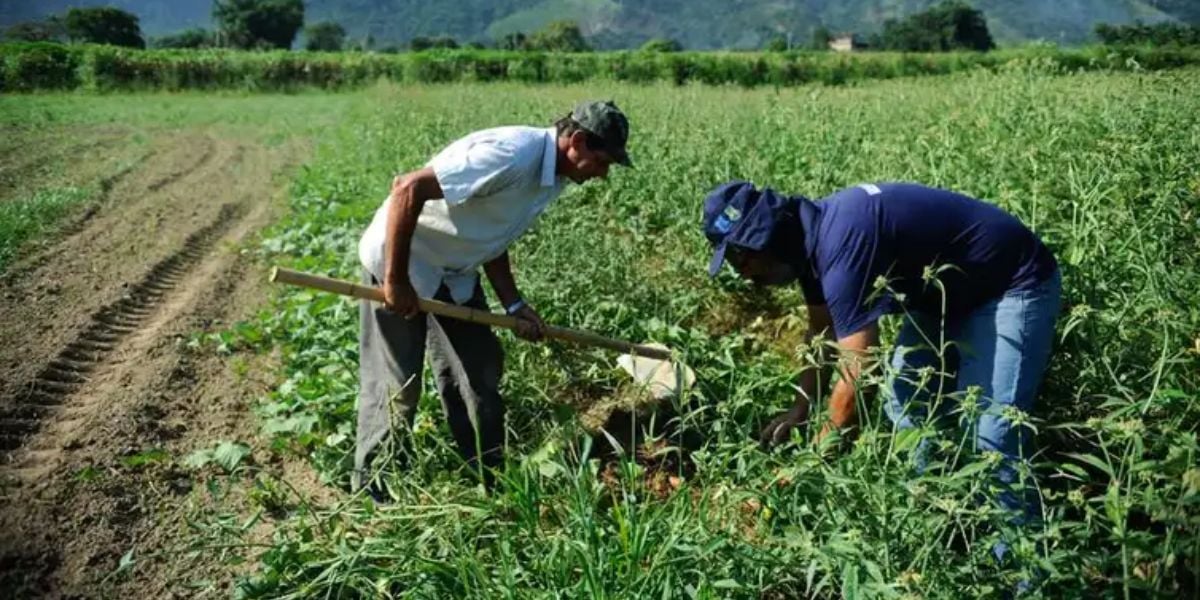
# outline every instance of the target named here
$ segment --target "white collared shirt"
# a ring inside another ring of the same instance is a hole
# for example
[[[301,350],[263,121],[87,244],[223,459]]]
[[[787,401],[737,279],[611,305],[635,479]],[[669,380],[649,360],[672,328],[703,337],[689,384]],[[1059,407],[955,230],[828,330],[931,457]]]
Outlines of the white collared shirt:
[[[569,180],[555,175],[557,151],[555,129],[512,126],[479,131],[453,142],[429,161],[445,198],[427,201],[423,206],[412,240],[409,269],[410,281],[421,298],[432,298],[444,282],[456,303],[463,303],[470,298],[477,281],[477,270],[484,263],[504,253],[512,242],[519,237],[561,192]],[[386,264],[386,233],[388,202],[386,198],[359,242],[359,257],[364,267],[382,282]]]

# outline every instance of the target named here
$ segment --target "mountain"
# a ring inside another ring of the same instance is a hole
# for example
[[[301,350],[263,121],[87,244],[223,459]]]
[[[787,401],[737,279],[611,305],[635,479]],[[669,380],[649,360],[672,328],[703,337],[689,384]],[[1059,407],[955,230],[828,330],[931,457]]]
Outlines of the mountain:
[[[392,0],[307,0],[306,22],[334,20],[346,27],[351,40],[371,35],[378,45],[404,44],[415,36],[450,36],[461,41],[487,42],[509,33],[533,31],[556,19],[576,20],[595,45],[602,48],[635,47],[653,37],[673,38],[689,49],[756,48],[779,34],[801,43],[817,25],[837,32],[873,33],[879,31],[886,19],[902,17],[928,8],[939,0]],[[1200,0],[975,0],[971,3],[985,13],[992,34],[1001,44],[1038,40],[1075,44],[1092,41],[1095,24],[1174,21],[1200,24]],[[61,12],[72,6],[112,5],[139,15],[144,32],[153,37],[189,27],[211,27],[211,0],[0,0],[0,27]]]
[[[131,12],[139,17],[143,34],[159,35],[197,26],[209,26],[211,22],[211,0],[85,0],[81,1],[61,0],[0,0],[0,29],[18,22],[39,20],[50,15],[64,13],[69,7],[100,6],[113,6]]]

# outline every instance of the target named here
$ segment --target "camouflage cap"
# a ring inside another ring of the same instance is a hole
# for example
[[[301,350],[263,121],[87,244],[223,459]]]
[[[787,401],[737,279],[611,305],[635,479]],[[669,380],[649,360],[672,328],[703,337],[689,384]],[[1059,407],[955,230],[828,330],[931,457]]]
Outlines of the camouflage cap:
[[[585,129],[598,137],[603,141],[604,149],[617,163],[627,167],[632,166],[626,150],[626,145],[629,128],[627,118],[612,101],[584,101],[575,106],[570,116]]]

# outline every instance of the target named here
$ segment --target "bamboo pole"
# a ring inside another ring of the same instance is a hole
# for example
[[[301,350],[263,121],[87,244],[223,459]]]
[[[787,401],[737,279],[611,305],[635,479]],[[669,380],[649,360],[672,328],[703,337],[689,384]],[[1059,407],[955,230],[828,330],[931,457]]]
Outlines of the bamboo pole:
[[[365,300],[384,303],[383,291],[378,288],[279,267],[274,267],[271,272],[270,281],[314,289]],[[671,360],[671,353],[667,349],[611,338],[590,332],[548,325],[545,330],[546,337],[584,345],[609,349],[637,356],[665,360]],[[505,329],[515,329],[518,321],[516,317],[428,299],[419,298],[419,309],[424,312]]]

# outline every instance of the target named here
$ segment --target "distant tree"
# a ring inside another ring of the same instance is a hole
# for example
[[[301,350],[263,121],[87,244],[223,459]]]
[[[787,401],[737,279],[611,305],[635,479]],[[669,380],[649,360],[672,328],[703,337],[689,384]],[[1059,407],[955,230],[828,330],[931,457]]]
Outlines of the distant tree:
[[[677,40],[666,38],[654,38],[647,41],[641,46],[641,50],[649,52],[663,52],[667,53],[680,51],[683,49],[681,44]]]
[[[1098,23],[1095,28],[1095,33],[1102,43],[1112,45],[1119,44],[1123,42],[1119,33],[1121,28],[1118,26],[1105,23]]]
[[[74,42],[103,44],[139,48],[145,48],[145,42],[142,36],[137,16],[125,11],[110,7],[98,7],[94,8],[70,8],[65,16],[65,27],[69,39]]]
[[[448,36],[442,36],[430,38],[420,36],[412,38],[410,42],[409,46],[412,51],[419,51],[431,49],[455,49],[459,47],[457,41]]]
[[[912,17],[905,20],[888,19],[884,21],[881,37],[883,48],[891,50],[928,51],[940,48],[942,36],[920,24],[914,22]]]
[[[355,42],[348,42],[344,47],[345,49],[364,52],[370,51],[376,47],[376,40],[373,34],[368,33],[368,34],[361,38]]]
[[[946,17],[944,22],[951,24],[953,28],[951,46],[960,49],[966,49],[978,51],[987,51],[995,48],[995,43],[990,33],[984,13],[962,2],[949,2],[945,10]]]
[[[336,22],[328,21],[314,24],[305,28],[306,50],[313,51],[338,51],[342,49],[345,41],[346,33],[344,28]]]
[[[465,44],[464,47],[469,49],[478,50],[482,50],[487,48],[486,44],[476,41],[472,41]]]
[[[150,45],[155,48],[202,48],[215,46],[215,42],[211,33],[201,28],[193,28],[180,31],[174,34],[169,34],[152,39]]]
[[[886,49],[909,51],[932,51],[969,50],[986,51],[995,47],[982,12],[959,0],[948,0],[923,12],[912,15],[902,20],[885,20],[881,41]]]
[[[526,40],[525,47],[529,49],[554,52],[586,52],[591,50],[583,36],[579,25],[573,21],[553,21],[541,30],[534,33]]]
[[[44,21],[23,22],[14,24],[5,30],[4,39],[11,41],[44,42],[61,42],[67,39],[66,29],[62,20],[57,17],[51,17]]]
[[[505,35],[501,39],[497,41],[497,48],[504,50],[522,50],[526,48],[527,36],[523,33],[518,32]]]
[[[764,48],[767,52],[785,52],[789,49],[789,45],[787,37],[783,35],[775,35],[769,39]]]
[[[221,41],[225,45],[241,48],[290,48],[294,39],[304,22],[304,5],[302,0],[214,0],[213,9],[213,16],[219,28]]]
[[[1102,43],[1112,45],[1146,45],[1157,46],[1178,45],[1187,46],[1200,45],[1200,25],[1189,25],[1177,23],[1166,22],[1149,25],[1139,22],[1128,25],[1122,25],[1098,24],[1095,29],[1095,33]]]
[[[809,43],[810,49],[817,50],[830,50],[829,44],[833,38],[831,31],[822,25],[813,28]]]

